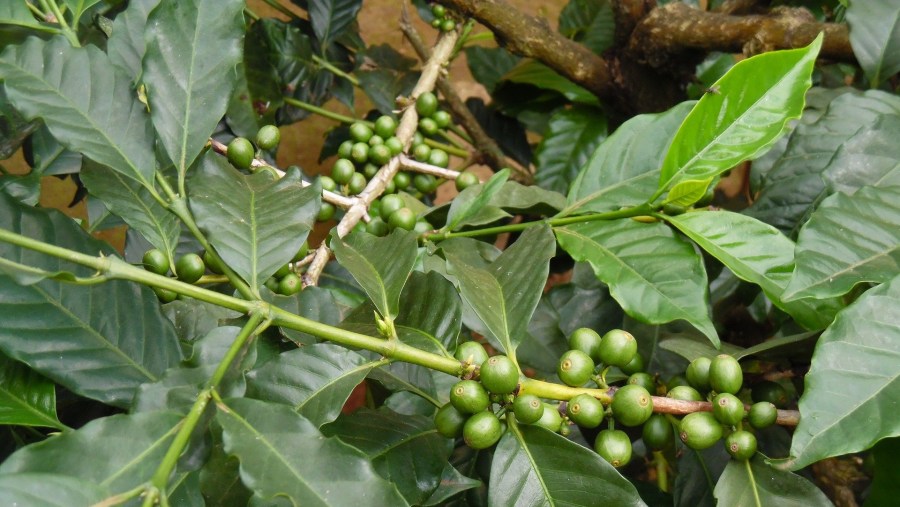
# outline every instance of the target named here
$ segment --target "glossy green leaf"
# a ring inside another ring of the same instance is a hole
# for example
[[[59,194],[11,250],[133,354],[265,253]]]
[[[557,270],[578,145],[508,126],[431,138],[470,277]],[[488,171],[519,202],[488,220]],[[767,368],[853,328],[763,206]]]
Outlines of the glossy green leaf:
[[[10,174],[0,175],[0,191],[5,193],[28,205],[35,206],[38,204],[40,198],[41,182],[41,175],[37,172],[33,170],[26,175],[19,176]]]
[[[781,136],[788,121],[799,118],[804,106],[804,96],[811,83],[811,75],[822,41],[821,35],[806,48],[765,53],[739,62],[714,84],[719,93],[707,93],[701,98],[677,132],[662,164],[658,192],[670,189],[680,181],[705,179],[718,175],[745,160],[752,159],[763,153]]]
[[[422,504],[439,485],[452,449],[452,442],[438,433],[431,417],[402,415],[383,407],[379,410],[361,409],[349,415],[339,417],[334,423],[324,427],[323,432],[329,436],[336,436],[346,443],[363,452],[371,461],[376,471],[381,477],[395,485],[410,504]]]
[[[146,41],[144,36],[149,14],[160,2],[160,0],[133,0],[128,3],[127,8],[114,19],[112,32],[107,43],[107,52],[112,63],[122,69],[128,75],[137,81],[142,71],[142,63],[146,48]]]
[[[503,169],[495,174],[486,182],[465,189],[452,201],[445,226],[441,230],[452,231],[465,224],[478,214],[504,186],[511,172],[509,169]]]
[[[563,215],[614,210],[626,205],[636,205],[647,201],[656,190],[660,172],[659,168],[669,144],[694,102],[684,102],[664,113],[635,116],[616,129],[595,151],[572,184],[568,194],[568,204]]]
[[[14,154],[31,134],[39,129],[42,126],[38,120],[28,121],[10,104],[5,92],[0,86],[0,160],[5,160]],[[34,169],[35,164],[31,164]]]
[[[362,0],[308,0],[308,7],[309,15],[312,26],[321,47],[325,48],[329,46],[331,42],[338,39],[342,34],[355,20],[357,14],[362,6]]]
[[[678,183],[671,188],[663,204],[671,204],[679,206],[689,206],[700,200],[704,196],[712,181],[712,177],[701,180],[684,180]]]
[[[562,193],[566,192],[570,185],[596,148],[607,137],[607,123],[605,115],[599,108],[577,107],[570,109],[562,109],[550,118],[548,129],[545,133],[535,152],[535,164],[538,169],[535,175],[536,183],[544,188]]]
[[[199,166],[192,170],[188,180],[190,205],[199,226],[224,261],[253,288],[258,287],[296,254],[312,228],[321,200],[321,190],[318,184],[302,187],[299,171],[290,171],[276,182],[265,172],[249,175],[240,174],[222,156],[209,152],[203,156]]]
[[[726,354],[737,356],[742,352],[741,348],[728,343],[722,343],[719,348],[713,347],[710,343],[689,337],[675,336],[659,341],[659,348],[671,351],[691,362],[698,357],[705,357],[712,358],[719,354]]]
[[[111,64],[107,55],[94,46],[74,49],[65,38],[58,36],[46,41],[31,37],[23,45],[8,47],[0,56],[0,79],[5,80],[5,89],[10,100],[27,119],[42,118],[52,134],[63,145],[150,187],[155,169],[155,158],[152,150],[154,135],[145,107],[132,91],[131,81],[116,67]]]
[[[348,306],[348,302],[341,300],[340,296],[336,291],[320,287],[311,286],[303,289],[300,293],[287,297],[275,295],[271,301],[278,307],[300,316],[328,325],[336,326],[343,321],[352,308]],[[309,345],[317,342],[318,338],[310,334],[287,328],[280,328],[281,333],[290,340],[299,345]],[[371,321],[372,314],[370,312],[368,316]]]
[[[566,203],[565,196],[558,192],[532,185],[528,186],[512,181],[507,181],[491,200],[489,205],[498,207],[513,213],[522,214],[554,215],[564,208]]]
[[[874,476],[870,491],[863,507],[876,507],[880,505],[889,505],[895,501],[900,493],[900,482],[896,481],[895,472],[900,466],[900,437],[881,440],[872,450],[874,461]]]
[[[558,31],[567,37],[579,42],[598,54],[612,46],[615,29],[614,13],[608,0],[576,0],[568,2],[560,14]]]
[[[261,400],[289,404],[299,413],[318,427],[335,420],[354,388],[377,366],[383,365],[387,361],[370,361],[357,353],[337,345],[321,342],[284,353],[247,374],[248,387],[247,396]]]
[[[900,145],[894,141],[900,132],[900,115],[884,115],[877,118],[873,124],[864,126],[842,144],[821,175],[831,191],[838,191],[849,194],[866,185],[877,186],[900,186]]]
[[[799,300],[785,303],[782,297],[790,279],[794,261],[795,243],[773,227],[748,216],[726,211],[712,212],[696,212],[665,218],[672,224],[706,251],[728,267],[738,278],[759,285],[773,303],[791,316],[806,329],[823,329],[829,325],[842,305],[838,300]]]
[[[850,43],[860,65],[865,72],[873,88],[877,88],[900,70],[900,12],[891,2],[876,2],[861,0],[851,1],[846,13],[846,18],[850,28]]]
[[[11,0],[0,5],[0,24],[16,25],[31,28],[35,28],[41,26],[27,7],[24,1]]]
[[[564,77],[549,67],[533,59],[524,59],[504,75],[503,79],[510,82],[530,85],[541,89],[554,91],[559,93],[569,100],[578,104],[598,105],[599,101],[594,94]]]
[[[474,311],[492,336],[507,354],[514,357],[516,348],[523,338],[528,324],[540,298],[549,270],[549,261],[555,254],[555,242],[549,227],[543,225],[527,229],[513,245],[505,250],[495,261],[485,268],[474,267],[456,254],[444,252],[453,274],[458,278],[460,292],[463,299]]]
[[[52,136],[46,126],[42,126],[31,136],[30,143],[31,153],[26,152],[26,158],[32,167],[32,171],[46,176],[53,175],[79,173],[82,166],[83,156],[79,153],[67,149]]]
[[[877,90],[870,90],[864,93],[845,93],[835,98],[829,105],[825,113],[812,123],[800,123],[791,135],[786,150],[766,174],[761,191],[753,205],[744,212],[785,232],[794,235],[812,206],[829,194],[821,173],[829,166],[839,149],[861,129],[876,122],[883,116],[900,115],[900,98]]]
[[[54,384],[21,363],[15,362],[0,353],[0,424],[30,426],[39,426],[63,429],[64,425],[58,421],[56,413],[56,397]]]
[[[0,476],[0,504],[10,506],[47,507],[64,507],[94,505],[109,496],[108,489],[86,481],[80,478],[49,473],[18,473]]]
[[[142,234],[152,245],[166,254],[169,258],[170,265],[175,265],[174,255],[181,229],[180,224],[176,217],[154,199],[148,190],[133,180],[107,167],[87,161],[80,174],[81,180],[90,193],[102,201],[110,211],[123,219],[129,226]]]
[[[643,322],[658,324],[684,319],[704,334],[715,346],[719,346],[719,338],[710,318],[707,306],[708,293],[706,272],[701,258],[688,243],[675,236],[670,229],[660,223],[644,224],[628,219],[609,222],[600,221],[586,222],[555,229],[559,243],[575,260],[589,262],[600,280],[608,285],[611,294],[628,314]]]
[[[731,460],[724,447],[719,445],[715,445],[699,452],[685,447],[678,447],[683,453],[677,462],[678,470],[673,482],[673,492],[674,506],[718,507],[713,493],[716,483],[727,465]]]
[[[489,92],[493,92],[497,85],[503,80],[503,75],[515,67],[521,58],[500,47],[494,48],[473,45],[465,48],[466,62],[474,78],[486,88]]]
[[[489,485],[489,504],[497,506],[505,505],[521,507],[563,505],[596,505],[599,500],[609,504],[623,507],[645,505],[632,484],[596,453],[543,428],[532,426],[520,425],[509,429],[500,441],[494,454]]]
[[[887,282],[900,270],[900,186],[890,187],[864,187],[851,196],[840,193],[835,194],[825,199],[801,230],[797,243],[796,258],[796,268],[783,296],[787,299],[810,297],[822,298],[842,295],[851,290],[855,284],[862,282]]]
[[[79,18],[92,7],[98,3],[99,3],[103,0],[61,0],[69,9],[73,18]]]
[[[0,476],[19,473],[49,473],[80,478],[117,492],[127,491],[149,480],[159,465],[182,420],[179,415],[165,412],[153,412],[129,415],[117,415],[93,420],[78,430],[65,433],[54,438],[25,447],[16,452],[0,465]]]
[[[238,318],[241,314],[232,310],[191,298],[174,301],[163,306],[163,312],[172,323],[180,340],[186,343],[192,343],[216,328],[224,325],[226,321]]]
[[[312,506],[402,506],[407,504],[395,487],[378,476],[371,463],[362,453],[334,438],[325,438],[312,423],[286,406],[247,399],[226,400],[227,405],[221,405],[216,418],[223,428],[223,439],[226,451],[240,459],[241,477],[246,486],[267,502],[276,497],[284,497],[295,505]]]
[[[147,89],[152,121],[161,144],[182,175],[193,162],[225,113],[234,84],[233,69],[241,59],[244,28],[243,13],[246,3],[242,0],[180,0],[162,2],[150,14],[145,35],[146,43],[142,79]]]
[[[791,449],[792,460],[787,464],[794,470],[825,458],[866,449],[882,438],[900,436],[900,418],[882,416],[893,413],[900,399],[900,370],[896,367],[900,359],[900,314],[896,311],[900,303],[900,276],[889,282],[870,290],[836,316],[835,321],[820,338],[813,356],[809,373],[805,376],[805,391],[799,402],[800,422],[794,434]]]
[[[422,505],[427,506],[444,505],[444,503],[452,497],[464,491],[481,486],[481,481],[462,475],[455,467],[447,463],[445,468],[442,474],[438,488],[433,491],[431,495]]]
[[[126,407],[130,404],[136,387],[142,383],[157,380],[164,371],[182,358],[173,327],[162,314],[156,296],[149,288],[125,281],[111,281],[100,285],[80,286],[47,281],[24,287],[5,277],[0,278],[0,343],[0,349],[8,356],[24,363],[74,392],[115,406]],[[0,227],[8,230],[27,231],[33,238],[85,253],[115,255],[107,244],[91,238],[70,219],[61,213],[21,206],[0,192]],[[53,272],[68,271],[80,276],[91,276],[91,271],[64,261],[0,242],[0,257]]]
[[[762,507],[772,505],[788,507],[830,507],[832,504],[822,491],[811,482],[801,476],[788,472],[778,470],[766,464],[764,458],[758,455],[751,460],[740,462],[731,459],[717,482],[714,493],[720,505],[726,505],[736,507]]]
[[[338,262],[349,271],[364,290],[383,317],[392,319],[398,316],[400,295],[413,269],[417,255],[416,233],[399,229],[387,236],[380,238],[367,233],[356,233],[344,238],[335,238],[331,245]]]

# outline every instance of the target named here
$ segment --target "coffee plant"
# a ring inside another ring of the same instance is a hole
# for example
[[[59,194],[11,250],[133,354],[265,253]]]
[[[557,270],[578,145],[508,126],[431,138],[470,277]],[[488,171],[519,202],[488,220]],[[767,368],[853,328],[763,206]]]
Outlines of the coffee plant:
[[[778,2],[569,0],[559,16],[558,31],[498,0],[395,1],[391,19],[409,46],[367,45],[357,23],[363,0],[6,0],[0,6],[0,149],[4,159],[21,152],[28,170],[0,173],[0,504],[36,506],[429,505],[796,506],[895,504],[900,456],[900,187],[899,8],[895,1],[835,0]],[[79,220],[38,204],[47,177],[71,179],[88,212]],[[458,97],[447,64],[462,57],[491,100]],[[331,122],[316,168],[275,162],[317,144],[309,119]],[[96,238],[110,229],[125,235],[123,249]],[[280,18],[260,17],[262,6],[279,12]]]

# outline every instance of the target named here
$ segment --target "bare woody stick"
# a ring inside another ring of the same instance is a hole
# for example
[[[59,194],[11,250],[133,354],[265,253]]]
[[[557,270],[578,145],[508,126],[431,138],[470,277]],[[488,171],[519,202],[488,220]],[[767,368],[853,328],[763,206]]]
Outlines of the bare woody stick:
[[[370,204],[383,193],[388,182],[392,180],[400,168],[401,156],[395,156],[373,177],[348,210],[336,228],[337,235],[344,238],[366,214]],[[431,58],[425,63],[419,80],[411,93],[411,97],[414,101],[421,94],[432,90],[444,65],[450,58],[459,36],[455,30],[443,34],[435,45]],[[405,151],[409,148],[418,123],[418,115],[414,107],[407,107],[402,114],[396,135],[403,145]],[[316,285],[319,278],[332,253],[324,242],[318,249],[303,279],[304,286]]]

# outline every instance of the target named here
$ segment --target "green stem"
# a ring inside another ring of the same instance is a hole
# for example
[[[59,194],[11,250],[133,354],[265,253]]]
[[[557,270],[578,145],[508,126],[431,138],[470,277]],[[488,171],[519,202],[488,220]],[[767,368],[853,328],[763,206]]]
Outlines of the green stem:
[[[374,123],[333,112],[323,108],[289,97],[283,97],[284,102],[288,104],[336,121],[349,124],[358,122],[365,124],[370,127],[374,127]]]
[[[753,492],[756,507],[762,507],[761,499],[760,498],[758,489],[752,469],[750,465],[750,460],[745,460],[744,462],[750,482],[750,485]]]
[[[542,398],[560,400],[568,400],[580,394],[588,394],[597,399],[605,405],[611,403],[612,397],[607,390],[601,389],[574,387],[532,379],[526,379],[519,385],[519,394],[527,393],[532,394]]]
[[[357,78],[347,73],[326,60],[315,55],[313,55],[312,60],[322,68],[329,71],[334,74],[347,80],[355,86],[359,86],[360,84]]]
[[[437,148],[442,150],[452,155],[462,158],[468,157],[470,154],[469,152],[463,149],[431,139],[426,138],[424,142],[427,145],[433,148]]]
[[[248,17],[253,21],[258,21],[261,17],[258,15],[250,9],[245,7],[244,10],[244,14]]]
[[[446,128],[450,131],[471,145],[474,144],[472,138],[467,132],[456,125],[451,124]]]
[[[81,45],[74,30],[70,27],[63,14],[54,0],[40,0],[41,4],[47,12],[51,12],[57,20],[57,22],[60,26],[62,32],[73,47],[81,47]]]
[[[232,343],[207,385],[209,389],[216,389],[221,382],[231,365],[251,336],[259,335],[269,323],[264,323],[266,316],[265,312],[259,311],[251,313],[249,319]]]
[[[669,492],[668,481],[668,463],[663,452],[661,451],[653,451],[654,463],[655,461],[657,476],[657,484],[660,490],[664,492]]]

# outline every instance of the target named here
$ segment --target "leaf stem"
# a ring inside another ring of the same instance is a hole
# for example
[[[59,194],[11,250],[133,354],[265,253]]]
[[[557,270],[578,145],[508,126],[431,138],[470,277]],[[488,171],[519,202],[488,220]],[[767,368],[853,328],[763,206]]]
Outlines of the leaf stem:
[[[750,459],[743,461],[750,481],[750,486],[753,492],[756,507],[762,507],[758,489],[752,469],[750,465]]]
[[[40,2],[45,11],[52,13],[60,27],[62,32],[73,47],[82,47],[76,33],[69,25],[55,0],[40,0]]]
[[[370,127],[374,127],[374,123],[364,120],[355,118],[331,111],[291,97],[284,97],[283,99],[285,103],[313,113],[339,122],[351,124],[357,122],[362,123]]]
[[[337,67],[327,60],[313,54],[312,60],[322,68],[334,74],[347,80],[355,86],[359,86],[360,84],[357,78]]]

